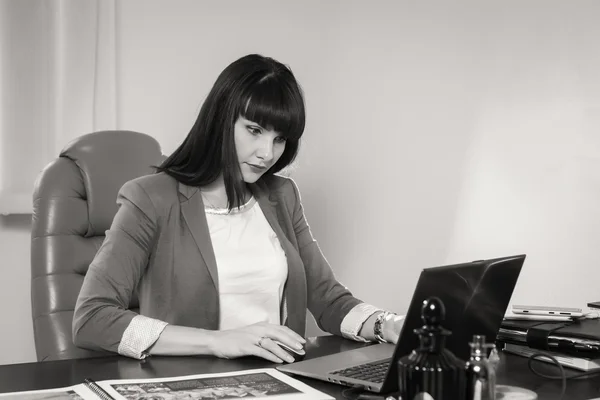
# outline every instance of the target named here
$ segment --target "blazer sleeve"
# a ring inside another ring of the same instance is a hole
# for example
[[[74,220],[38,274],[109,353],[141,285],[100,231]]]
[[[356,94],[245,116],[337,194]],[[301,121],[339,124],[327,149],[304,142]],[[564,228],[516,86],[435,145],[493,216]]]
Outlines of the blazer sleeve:
[[[308,309],[312,313],[319,328],[332,334],[341,335],[341,325],[344,318],[352,308],[363,302],[354,297],[348,289],[338,281],[311,232],[304,213],[299,191],[294,181],[290,179],[293,190],[294,203],[292,216],[294,229],[298,245],[299,252],[305,267],[307,282],[307,301]]]
[[[76,303],[73,320],[73,340],[75,345],[95,350],[107,350],[116,353],[124,333],[133,318],[138,314],[128,309],[132,295],[140,280],[146,267],[157,232],[157,213],[150,198],[142,187],[135,181],[129,181],[122,187],[117,196],[118,210],[101,246],[89,267]]]

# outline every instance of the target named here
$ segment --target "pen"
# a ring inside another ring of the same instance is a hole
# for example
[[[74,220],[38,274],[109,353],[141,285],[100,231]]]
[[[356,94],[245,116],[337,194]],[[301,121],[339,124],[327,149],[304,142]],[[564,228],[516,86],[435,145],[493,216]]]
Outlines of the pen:
[[[91,390],[99,397],[103,400],[115,400],[114,398],[93,380],[89,378],[85,378],[85,383],[87,387]]]

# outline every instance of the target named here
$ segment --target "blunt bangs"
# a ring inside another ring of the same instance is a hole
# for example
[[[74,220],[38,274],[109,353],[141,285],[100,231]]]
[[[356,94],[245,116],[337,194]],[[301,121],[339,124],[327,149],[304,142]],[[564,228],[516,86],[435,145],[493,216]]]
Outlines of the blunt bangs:
[[[265,128],[274,130],[283,136],[288,140],[299,141],[305,129],[305,109],[302,95],[297,86],[294,88],[287,82],[272,76],[268,77],[255,84],[248,96],[242,104],[246,104],[245,110],[240,113],[244,118],[257,123]]]

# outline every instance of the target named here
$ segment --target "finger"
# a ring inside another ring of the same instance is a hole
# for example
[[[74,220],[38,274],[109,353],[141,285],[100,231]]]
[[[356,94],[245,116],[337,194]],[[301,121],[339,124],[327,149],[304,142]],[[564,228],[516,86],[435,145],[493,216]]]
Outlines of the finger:
[[[286,326],[274,325],[275,331],[278,332],[278,336],[273,338],[287,345],[295,348],[299,350],[303,348],[303,345],[307,342],[304,338]]]
[[[276,363],[283,363],[283,360],[268,350],[264,348],[257,345],[252,347],[250,354]],[[265,343],[266,339],[262,341]]]
[[[294,339],[301,343],[301,344],[305,344],[306,343],[306,339],[288,327],[286,326],[279,326],[279,328],[283,330],[283,332],[289,335]]]
[[[264,324],[260,324],[265,328],[266,328],[268,332],[272,332],[273,330],[274,329],[288,336],[293,340],[294,340],[302,344],[306,343],[306,339],[288,327],[286,326],[275,324],[266,323]]]
[[[289,354],[281,347],[270,338],[266,338],[261,341],[260,346],[265,350],[269,351],[280,359],[290,363],[294,362],[294,358]]]
[[[285,332],[278,329],[271,330],[267,330],[263,337],[269,338],[271,342],[272,341],[281,343],[281,345],[290,348],[294,351],[303,353],[303,345],[294,338],[293,338]]]

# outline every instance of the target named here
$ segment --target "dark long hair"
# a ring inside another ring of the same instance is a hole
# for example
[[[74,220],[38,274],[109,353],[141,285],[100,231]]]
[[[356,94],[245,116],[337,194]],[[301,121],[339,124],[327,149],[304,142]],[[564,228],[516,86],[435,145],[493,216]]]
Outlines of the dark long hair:
[[[305,109],[303,93],[290,68],[271,58],[255,54],[251,54],[236,60],[224,69],[217,79],[201,108],[195,123],[181,145],[157,168],[157,172],[164,172],[182,183],[192,186],[203,186],[214,182],[222,172],[230,211],[235,205],[240,206],[244,201],[245,188],[236,154],[234,135],[234,124],[240,116],[257,123],[264,128],[275,130],[286,138],[286,144],[282,156],[264,175],[272,175],[290,164],[298,153],[299,143],[305,127]]]

